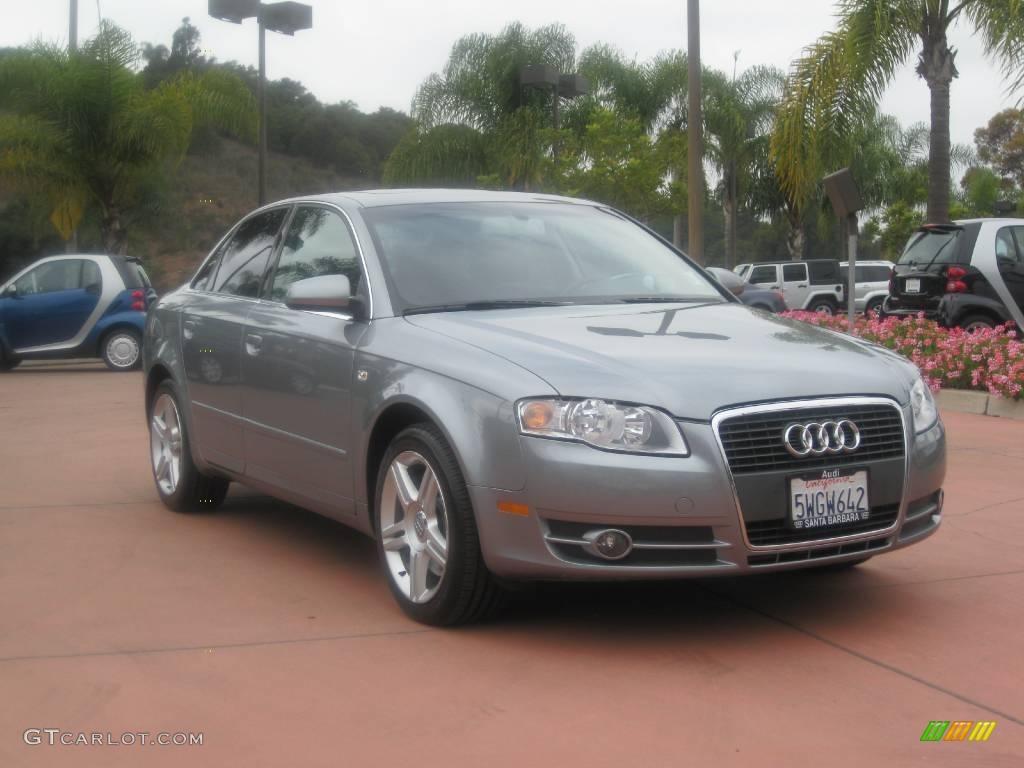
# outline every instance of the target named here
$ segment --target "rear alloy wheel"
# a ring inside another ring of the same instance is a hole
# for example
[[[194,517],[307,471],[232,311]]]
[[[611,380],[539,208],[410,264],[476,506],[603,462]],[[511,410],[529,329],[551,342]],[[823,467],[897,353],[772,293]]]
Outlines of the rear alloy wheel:
[[[110,370],[122,372],[133,370],[139,367],[141,359],[141,342],[138,333],[132,330],[116,330],[104,338],[101,355],[104,362]]]
[[[185,423],[182,418],[176,394],[169,381],[164,381],[157,388],[151,405],[149,422],[151,451],[151,464],[155,483],[161,500],[167,507],[180,512],[205,511],[215,509],[224,501],[229,485],[229,480],[201,474],[193,462]]]
[[[810,312],[831,316],[835,315],[837,310],[837,304],[829,299],[820,299],[814,301],[809,308]]]
[[[970,315],[959,322],[959,327],[969,333],[979,330],[991,330],[997,325],[990,317],[983,315]]]
[[[868,303],[865,312],[866,316],[870,319],[874,319],[878,320],[883,319],[883,309],[884,299],[875,299]]]
[[[474,515],[467,488],[453,452],[441,433],[431,424],[419,424],[404,430],[391,443],[380,466],[374,505],[379,554],[392,592],[403,610],[415,620],[431,625],[454,625],[480,620],[498,609],[502,594],[483,561]]]

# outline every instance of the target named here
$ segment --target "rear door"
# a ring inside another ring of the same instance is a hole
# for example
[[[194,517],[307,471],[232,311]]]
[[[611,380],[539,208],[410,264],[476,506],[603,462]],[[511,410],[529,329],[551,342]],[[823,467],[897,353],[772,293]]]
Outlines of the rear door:
[[[102,292],[102,281],[99,266],[92,259],[61,258],[46,261],[31,269],[13,283],[17,293],[2,300],[3,321],[8,345],[17,352],[69,342],[78,336],[96,309]]]
[[[1024,313],[1024,226],[1017,225],[1000,229],[997,235],[996,254],[997,266],[1000,275],[1006,287],[1016,306],[1009,308],[1019,323]]]
[[[746,278],[748,282],[762,288],[779,290],[781,286],[778,273],[779,270],[778,265],[770,264],[755,264],[751,268],[749,273]]]
[[[796,308],[804,307],[810,295],[810,288],[807,263],[796,262],[782,265],[782,289],[788,306]]]
[[[330,515],[339,516],[354,514],[351,412],[351,387],[356,346],[368,326],[349,312],[321,312],[290,309],[283,304],[289,286],[300,279],[329,275],[346,275],[354,296],[368,297],[367,288],[355,240],[344,218],[332,208],[310,204],[296,206],[264,293],[265,300],[251,307],[246,324],[242,367],[244,400],[246,476],[273,486],[301,504]]]
[[[195,279],[182,315],[182,356],[192,410],[194,438],[200,453],[207,461],[238,473],[244,470],[241,379],[241,364],[244,326],[247,314],[257,301],[287,208],[281,207],[262,212],[242,222]]]

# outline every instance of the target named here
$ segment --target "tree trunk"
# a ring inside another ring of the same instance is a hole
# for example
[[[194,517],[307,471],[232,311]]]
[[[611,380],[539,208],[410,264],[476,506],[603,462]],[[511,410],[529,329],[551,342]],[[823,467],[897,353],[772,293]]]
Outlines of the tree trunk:
[[[917,72],[927,82],[930,92],[931,119],[929,157],[929,176],[927,210],[927,221],[931,223],[945,223],[949,221],[951,188],[950,147],[950,87],[952,80],[959,75],[954,62],[956,54],[948,45],[945,21],[928,19],[922,32],[923,47],[919,57]]]
[[[677,249],[685,251],[684,246],[684,236],[685,230],[686,214],[678,213],[673,216],[673,244]]]
[[[119,207],[115,206],[106,206],[101,226],[105,253],[112,255],[123,255],[126,250],[126,233],[121,223]]]
[[[800,212],[795,210],[787,204],[786,213],[787,221],[789,225],[789,230],[787,236],[787,247],[791,260],[795,261],[799,261],[803,259],[805,240],[805,236],[803,220]]]
[[[729,270],[736,265],[732,260],[732,255],[735,249],[733,224],[735,217],[735,204],[726,193],[723,197],[723,202],[722,207],[724,219],[725,232],[724,267]]]

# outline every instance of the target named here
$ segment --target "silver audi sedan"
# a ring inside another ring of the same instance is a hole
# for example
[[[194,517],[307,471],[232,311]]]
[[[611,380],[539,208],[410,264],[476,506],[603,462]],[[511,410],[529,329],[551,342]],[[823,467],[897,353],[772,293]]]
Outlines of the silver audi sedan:
[[[352,526],[375,539],[390,588],[407,614],[430,625],[477,621],[497,609],[506,585],[519,580],[663,579],[848,566],[922,540],[941,524],[946,436],[930,392],[912,363],[867,342],[747,308],[672,246],[639,223],[601,204],[538,194],[443,190],[338,193],[281,201],[250,213],[223,237],[188,284],[162,297],[147,315],[144,344],[145,393],[153,475],[164,504],[177,511],[208,511],[222,502],[230,482],[237,481]]]

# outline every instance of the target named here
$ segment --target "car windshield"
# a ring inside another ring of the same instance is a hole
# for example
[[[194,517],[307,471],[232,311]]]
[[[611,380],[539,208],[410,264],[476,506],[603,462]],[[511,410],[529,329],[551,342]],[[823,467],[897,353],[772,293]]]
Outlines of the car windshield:
[[[396,313],[482,309],[551,304],[590,304],[624,302],[726,302],[722,292],[705,276],[661,241],[619,214],[595,206],[538,202],[518,203],[440,203],[376,207],[363,211],[385,271]]]
[[[912,235],[897,263],[903,265],[915,264],[920,267],[927,267],[933,264],[948,264],[954,262],[956,255],[956,241],[963,230],[958,228],[946,229],[929,229],[920,230]]]

